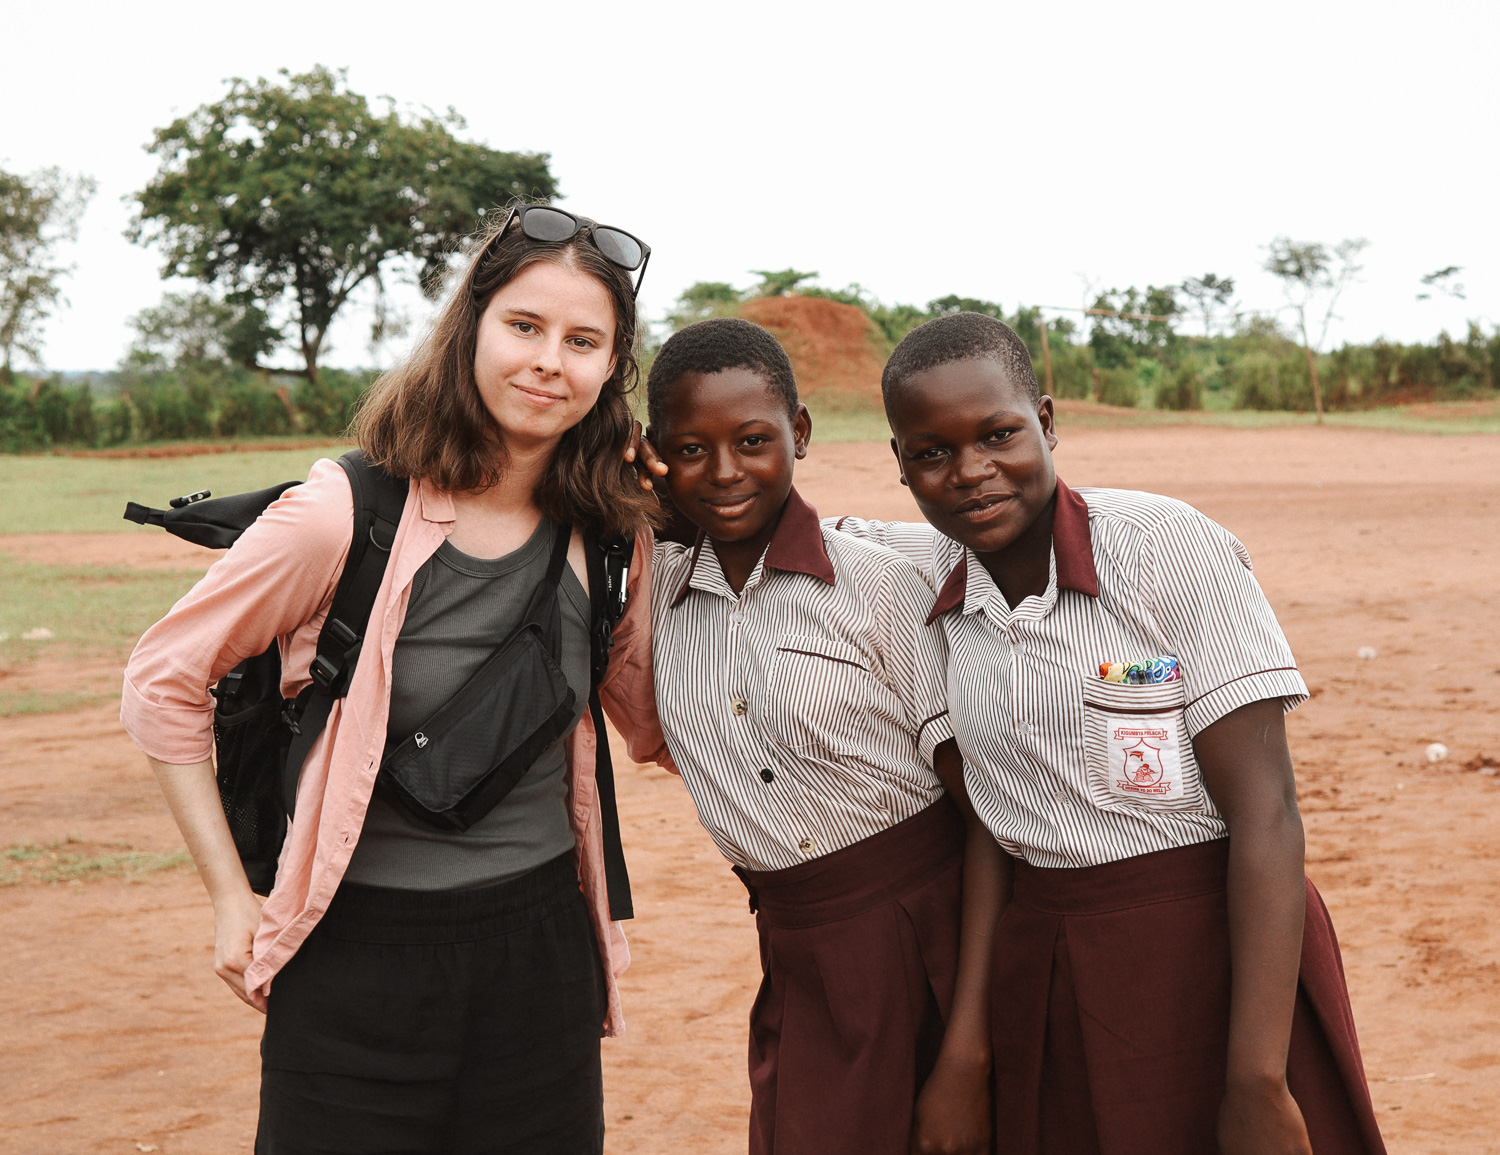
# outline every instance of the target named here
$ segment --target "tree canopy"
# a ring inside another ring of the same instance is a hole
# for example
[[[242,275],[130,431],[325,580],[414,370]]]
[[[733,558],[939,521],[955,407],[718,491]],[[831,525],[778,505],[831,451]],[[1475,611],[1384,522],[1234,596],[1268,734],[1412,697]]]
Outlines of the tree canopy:
[[[547,154],[500,151],[456,138],[466,124],[455,111],[403,115],[388,101],[381,111],[347,87],[346,74],[319,67],[299,76],[282,69],[279,81],[233,79],[223,100],[204,105],[157,131],[147,149],[160,161],[156,175],[140,193],[129,239],[160,246],[166,257],[162,277],[190,277],[214,286],[230,305],[264,307],[282,337],[287,326],[308,378],[314,380],[330,323],[358,287],[373,282],[379,292],[389,266],[404,260],[431,292],[462,237],[475,229],[486,213],[517,198],[549,199],[558,195]]]
[[[70,269],[56,262],[56,247],[76,237],[78,221],[97,184],[90,178],[69,176],[56,168],[47,168],[24,177],[0,170],[0,358],[0,383],[11,383],[13,357],[17,352],[35,361],[40,359],[41,327],[61,297],[61,279]]]

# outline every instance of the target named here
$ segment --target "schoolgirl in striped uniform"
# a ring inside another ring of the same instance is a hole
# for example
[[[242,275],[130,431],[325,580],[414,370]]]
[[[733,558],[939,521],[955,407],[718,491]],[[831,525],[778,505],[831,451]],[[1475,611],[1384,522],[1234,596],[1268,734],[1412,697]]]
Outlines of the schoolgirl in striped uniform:
[[[670,469],[661,488],[697,531],[691,544],[657,543],[653,576],[653,638],[658,710],[667,744],[704,824],[749,891],[758,927],[764,978],[750,1017],[751,1155],[905,1155],[910,1151],[989,1151],[988,939],[999,911],[999,853],[967,802],[944,694],[945,647],[940,629],[927,621],[934,597],[915,566],[888,549],[827,530],[792,486],[794,461],[805,454],[811,426],[785,353],[770,333],[741,320],[719,319],[690,326],[665,343],[649,376],[650,437]],[[960,946],[960,919],[973,935]],[[965,876],[966,845],[976,857]]]
[[[1303,835],[1282,715],[1309,696],[1286,641],[1253,575],[1247,551],[1231,534],[1184,503],[1142,492],[1068,488],[1053,472],[1053,402],[1040,396],[1025,344],[999,320],[963,313],[918,327],[895,350],[881,382],[903,480],[931,525],[840,521],[842,531],[890,546],[917,563],[938,595],[931,616],[949,640],[948,698],[974,807],[1015,863],[1013,885],[994,943],[994,1037],[999,1151],[1021,1155],[1158,1155],[1162,1152],[1348,1155],[1384,1152],[1367,1090],[1335,936],[1325,906],[1303,872]],[[1120,665],[1162,658],[1140,681],[1119,681]]]

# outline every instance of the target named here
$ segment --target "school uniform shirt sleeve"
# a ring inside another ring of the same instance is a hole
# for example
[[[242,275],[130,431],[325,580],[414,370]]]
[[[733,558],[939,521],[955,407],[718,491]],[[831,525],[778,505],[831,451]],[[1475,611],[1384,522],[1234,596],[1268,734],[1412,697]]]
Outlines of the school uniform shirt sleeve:
[[[294,632],[314,638],[331,601],[349,549],[354,504],[346,475],[338,463],[324,459],[315,463],[305,484],[294,486],[272,503],[198,583],[140,638],[126,666],[120,715],[126,731],[146,754],[166,764],[189,765],[208,760],[213,752],[213,700],[207,688],[242,661],[265,651],[275,639],[283,638],[283,693],[307,682],[305,671],[313,651],[292,646]],[[308,650],[299,668],[295,657]]]
[[[952,568],[953,560],[944,556],[950,551],[943,549],[946,541],[930,524],[870,520],[849,516],[822,518],[823,526],[859,539],[881,545],[905,557],[915,565],[923,580],[936,593]]]
[[[1168,652],[1176,654],[1181,665],[1187,702],[1184,722],[1193,736],[1234,710],[1259,700],[1278,699],[1288,713],[1310,696],[1284,634],[1253,573],[1249,552],[1230,532],[1194,510],[1159,522],[1141,554],[1141,587],[1143,600],[1163,632]]]
[[[915,566],[894,561],[885,571],[885,590],[878,603],[886,681],[903,705],[911,732],[916,735],[919,758],[931,765],[935,747],[953,736],[946,691],[947,644],[939,625],[927,623],[935,597]]]

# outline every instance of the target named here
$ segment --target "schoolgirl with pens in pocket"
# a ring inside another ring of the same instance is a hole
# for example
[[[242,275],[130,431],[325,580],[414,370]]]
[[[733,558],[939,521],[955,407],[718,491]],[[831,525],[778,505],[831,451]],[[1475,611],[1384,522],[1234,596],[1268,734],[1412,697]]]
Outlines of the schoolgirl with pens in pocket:
[[[961,313],[919,326],[894,350],[881,382],[901,476],[930,525],[840,520],[842,531],[895,548],[920,566],[938,596],[930,616],[949,641],[948,698],[973,806],[1017,866],[994,946],[994,1041],[999,1151],[1019,1155],[1160,1155],[1165,1152],[1241,1155],[1371,1155],[1385,1150],[1372,1112],[1332,922],[1303,868],[1303,835],[1283,717],[1309,694],[1240,541],[1185,503],[1145,492],[1070,488],[1056,477],[1051,451],[1057,440],[1051,398],[1040,397],[1026,345],[997,319]]]
[[[968,805],[944,694],[945,647],[940,629],[927,623],[933,596],[914,565],[890,550],[821,528],[817,514],[793,487],[794,463],[805,454],[812,426],[785,352],[769,333],[743,320],[717,319],[686,327],[661,348],[649,375],[650,437],[670,470],[656,484],[695,531],[688,544],[657,543],[653,579],[653,640],[658,711],[668,747],[707,830],[747,887],[759,934],[763,980],[750,1015],[751,1155],[895,1155],[989,1151],[988,945],[999,909],[1003,856]]]

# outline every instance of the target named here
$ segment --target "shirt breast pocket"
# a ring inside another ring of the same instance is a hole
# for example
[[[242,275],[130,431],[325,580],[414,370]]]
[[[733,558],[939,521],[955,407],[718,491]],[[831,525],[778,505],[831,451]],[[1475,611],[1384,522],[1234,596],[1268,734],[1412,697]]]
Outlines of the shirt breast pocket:
[[[822,749],[837,753],[858,753],[862,734],[868,739],[874,713],[880,709],[880,683],[871,670],[868,657],[855,646],[822,636],[784,635],[778,643],[768,681],[765,715],[773,738],[785,746],[799,750]]]
[[[1085,676],[1083,683],[1085,753],[1090,793],[1095,804],[1103,808],[1138,807],[1154,810],[1200,810],[1204,806],[1203,786],[1184,718],[1185,688],[1181,681],[1149,685],[1111,683]]]

